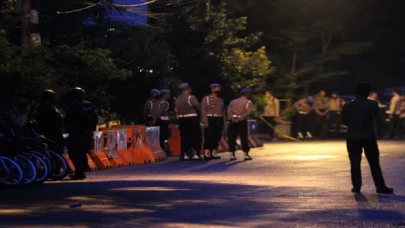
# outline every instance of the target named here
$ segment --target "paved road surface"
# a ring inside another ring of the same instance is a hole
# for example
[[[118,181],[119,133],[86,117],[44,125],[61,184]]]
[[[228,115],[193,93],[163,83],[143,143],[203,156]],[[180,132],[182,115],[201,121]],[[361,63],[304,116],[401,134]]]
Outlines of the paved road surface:
[[[366,161],[363,163],[364,195],[356,196],[350,193],[350,178],[344,142],[329,142],[270,143],[262,149],[252,151],[253,162],[227,162],[228,156],[224,160],[207,162],[180,162],[172,160],[163,163],[102,171],[89,174],[87,180],[78,182],[64,181],[24,189],[2,190],[0,194],[0,227],[129,227],[305,227],[405,227],[405,186],[404,182],[405,142],[380,142],[381,161],[387,184],[396,188],[396,196],[376,196]],[[71,201],[83,204],[81,208],[69,208]],[[243,159],[240,152],[238,158]]]

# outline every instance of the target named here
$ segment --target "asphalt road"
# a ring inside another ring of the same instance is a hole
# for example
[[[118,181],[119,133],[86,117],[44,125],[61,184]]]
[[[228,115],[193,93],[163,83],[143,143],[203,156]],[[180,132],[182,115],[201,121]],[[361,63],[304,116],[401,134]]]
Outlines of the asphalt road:
[[[405,227],[405,186],[404,182],[405,142],[380,142],[381,162],[387,184],[395,188],[396,195],[388,196],[376,195],[367,163],[363,161],[363,195],[353,195],[350,191],[351,187],[347,155],[344,142],[299,142],[266,144],[264,148],[252,151],[253,161],[242,162],[242,153],[238,153],[238,162],[228,162],[229,154],[224,154],[222,160],[206,162],[181,162],[171,159],[166,162],[90,173],[86,181],[62,181],[20,189],[3,189],[0,193],[0,227],[115,227],[267,227],[368,227]],[[80,203],[82,207],[70,208],[69,203]]]

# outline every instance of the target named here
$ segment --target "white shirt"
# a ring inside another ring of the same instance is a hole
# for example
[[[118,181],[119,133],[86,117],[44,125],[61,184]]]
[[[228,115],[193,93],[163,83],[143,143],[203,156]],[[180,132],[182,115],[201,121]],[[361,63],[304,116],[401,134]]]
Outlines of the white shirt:
[[[389,114],[394,114],[399,115],[400,113],[400,106],[399,108],[400,97],[399,95],[395,95],[391,98],[389,110]]]
[[[348,133],[347,137],[351,139],[365,139],[375,137],[374,127],[373,126],[375,117],[377,117],[379,112],[378,105],[376,101],[365,98],[358,97],[354,100],[347,103],[343,106],[342,113],[342,123],[348,127]]]

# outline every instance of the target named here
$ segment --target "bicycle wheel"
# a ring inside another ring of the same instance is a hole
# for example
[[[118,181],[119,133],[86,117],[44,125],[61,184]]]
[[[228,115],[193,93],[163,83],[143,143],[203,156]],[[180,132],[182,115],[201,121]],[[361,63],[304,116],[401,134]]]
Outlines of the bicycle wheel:
[[[20,154],[18,154],[13,157],[14,161],[18,163],[20,166],[24,174],[24,179],[23,183],[25,184],[29,184],[34,182],[37,174],[35,165],[26,157]]]
[[[23,153],[23,155],[29,159],[35,166],[36,172],[36,176],[34,182],[37,183],[41,183],[45,181],[48,177],[49,175],[49,171],[48,167],[46,163],[41,157],[36,155],[36,154],[28,152]]]
[[[49,150],[47,150],[48,153],[51,157],[52,165],[52,169],[50,172],[50,178],[53,180],[59,180],[63,179],[67,176],[69,171],[68,164],[65,158],[57,153],[53,151]]]
[[[19,164],[12,160],[12,159],[5,157],[0,157],[0,183],[4,185],[16,185],[20,184],[24,182],[24,175],[23,171],[19,165]]]
[[[40,157],[41,159],[45,161],[46,165],[47,165],[48,171],[52,170],[52,161],[50,155],[49,156],[46,152],[30,151],[26,152],[28,153],[35,154],[35,155]],[[48,177],[50,177],[49,175]]]

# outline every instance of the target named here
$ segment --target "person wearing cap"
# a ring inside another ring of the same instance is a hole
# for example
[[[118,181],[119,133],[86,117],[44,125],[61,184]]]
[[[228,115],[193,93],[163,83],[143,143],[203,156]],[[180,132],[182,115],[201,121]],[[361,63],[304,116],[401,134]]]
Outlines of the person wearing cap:
[[[217,84],[210,84],[211,94],[203,98],[201,102],[201,119],[204,126],[204,144],[205,154],[204,158],[207,160],[212,159],[221,159],[216,154],[220,140],[221,140],[224,123],[224,103],[222,99],[218,97],[218,94],[221,90],[221,85]]]
[[[372,175],[376,188],[376,192],[380,194],[388,194],[393,193],[393,189],[386,186],[381,169],[379,161],[379,150],[373,126],[374,120],[379,112],[377,102],[366,98],[370,95],[371,85],[367,83],[362,83],[357,85],[355,94],[356,96],[355,100],[347,103],[343,106],[341,115],[342,119],[342,123],[348,127],[348,131],[346,144],[349,156],[351,168],[352,190],[353,193],[360,193],[362,185],[361,168],[361,163],[363,148],[371,170]]]
[[[328,131],[327,127],[328,123],[329,105],[329,100],[327,96],[326,98],[326,91],[322,90],[315,97],[313,107],[314,105],[315,117],[315,121],[314,132],[316,136],[322,139],[328,138],[327,137]]]
[[[157,122],[157,126],[161,127],[160,128],[160,145],[163,150],[167,152],[165,144],[165,142],[168,138],[169,134],[169,118],[170,106],[169,101],[171,97],[170,90],[167,89],[164,89],[160,90],[161,97],[162,96],[158,106],[159,110]]]
[[[151,125],[152,126],[156,124],[156,117],[155,119],[153,115],[157,116],[156,115],[156,113],[152,113],[152,111],[154,107],[157,109],[154,110],[158,110],[158,108],[156,108],[159,104],[160,99],[160,91],[156,89],[152,89],[150,92],[151,98],[145,102],[143,113],[144,115],[144,119],[147,125]]]
[[[230,161],[236,160],[235,152],[236,150],[236,141],[238,134],[242,145],[242,149],[245,154],[244,160],[253,160],[249,155],[250,148],[248,142],[248,125],[247,118],[251,113],[253,109],[253,104],[248,98],[250,95],[251,91],[249,88],[245,88],[240,91],[241,95],[239,98],[232,100],[228,107],[227,113],[229,122],[228,131],[228,138],[229,150],[231,153]]]
[[[179,126],[181,141],[181,149],[182,153],[179,160],[190,160],[191,158],[195,160],[201,160],[200,154],[201,150],[202,136],[200,122],[198,114],[200,111],[200,104],[196,97],[190,94],[192,91],[188,83],[184,83],[179,86],[179,88],[182,92],[180,96],[176,98],[175,104],[175,108],[176,112],[179,122]],[[192,155],[193,151],[196,154]]]

